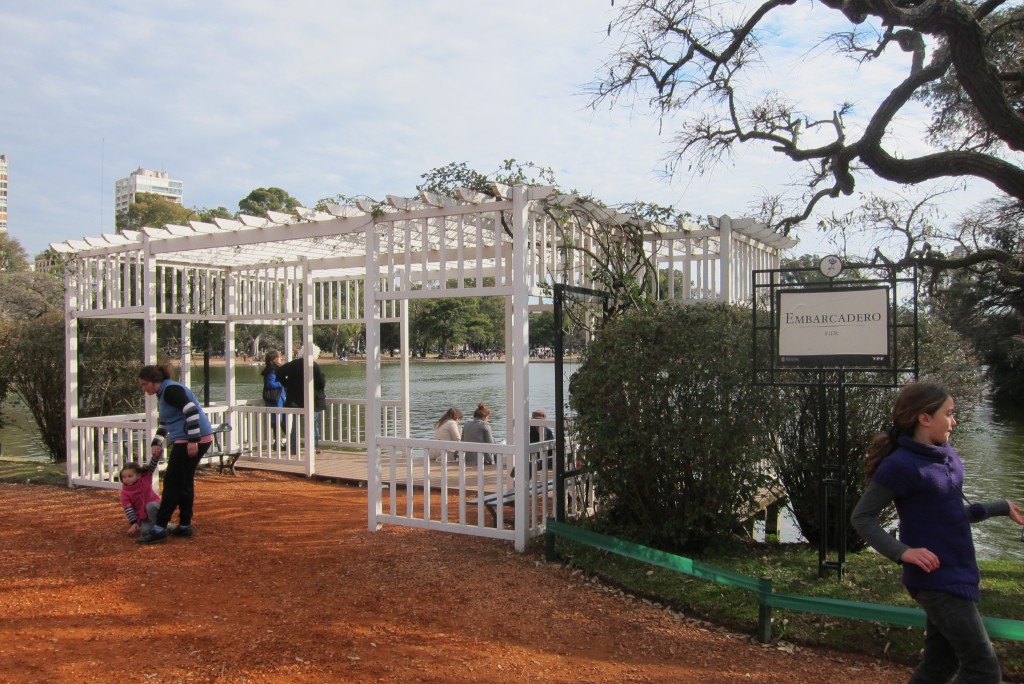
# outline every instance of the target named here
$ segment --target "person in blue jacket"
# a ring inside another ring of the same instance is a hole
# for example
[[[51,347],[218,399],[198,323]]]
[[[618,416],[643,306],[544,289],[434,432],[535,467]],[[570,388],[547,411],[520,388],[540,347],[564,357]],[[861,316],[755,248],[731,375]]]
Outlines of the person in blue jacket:
[[[956,423],[953,397],[942,387],[930,382],[914,382],[901,389],[893,405],[891,429],[874,437],[864,463],[869,484],[852,513],[852,524],[860,535],[881,554],[903,566],[902,584],[927,615],[923,656],[910,682],[950,682],[1000,683],[1002,671],[978,609],[980,574],[976,559],[970,525],[992,516],[1008,516],[1015,524],[1024,525],[1018,505],[1006,500],[987,503],[971,503],[962,492],[964,470],[961,459],[948,442]],[[880,513],[893,502],[899,518],[899,539],[888,533],[879,522]]]
[[[265,366],[261,372],[264,378],[262,396],[265,406],[269,407],[282,408],[286,401],[286,388],[278,379],[278,370],[282,364],[282,354],[278,351],[269,351],[265,357]],[[284,413],[271,414],[270,421],[273,441],[276,445],[279,425],[282,438],[286,436],[286,417]]]
[[[189,388],[171,379],[171,370],[169,364],[143,366],[138,376],[139,387],[145,394],[157,396],[159,424],[151,448],[152,456],[158,459],[164,454],[165,446],[169,448],[168,465],[164,475],[161,503],[151,530],[140,535],[137,540],[140,545],[165,542],[169,534],[182,537],[190,537],[194,534],[191,525],[195,498],[194,477],[200,459],[208,451],[213,440],[211,424],[197,399]],[[178,511],[179,525],[169,529],[169,523],[176,508]]]

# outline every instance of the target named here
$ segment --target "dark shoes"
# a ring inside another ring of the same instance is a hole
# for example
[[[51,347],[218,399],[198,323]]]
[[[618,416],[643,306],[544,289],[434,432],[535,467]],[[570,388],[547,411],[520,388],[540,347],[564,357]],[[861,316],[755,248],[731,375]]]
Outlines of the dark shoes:
[[[152,530],[140,534],[136,541],[137,544],[144,545],[160,543],[166,542],[168,535],[168,531],[166,530],[159,532]]]
[[[189,538],[193,536],[194,532],[191,526],[184,527],[178,526],[168,526],[165,530],[159,533],[153,530],[142,533],[136,540],[136,544],[145,545],[154,544],[166,542],[169,536]]]

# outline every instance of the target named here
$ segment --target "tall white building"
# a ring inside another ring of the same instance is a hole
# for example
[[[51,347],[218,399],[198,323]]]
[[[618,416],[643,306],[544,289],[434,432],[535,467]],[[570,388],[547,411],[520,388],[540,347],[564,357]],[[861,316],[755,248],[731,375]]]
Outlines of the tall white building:
[[[8,229],[8,163],[5,155],[0,154],[0,233],[6,233]]]
[[[120,179],[115,182],[115,215],[126,212],[138,193],[151,193],[159,195],[179,205],[183,204],[183,181],[170,179],[166,171],[154,171],[140,167],[128,177]]]

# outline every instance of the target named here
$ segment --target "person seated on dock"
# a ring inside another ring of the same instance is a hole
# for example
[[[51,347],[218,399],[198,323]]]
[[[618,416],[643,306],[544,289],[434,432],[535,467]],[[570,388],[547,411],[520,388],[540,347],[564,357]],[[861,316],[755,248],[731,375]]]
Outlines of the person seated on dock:
[[[554,440],[555,436],[553,431],[550,427],[537,425],[530,426],[530,444],[535,443]],[[554,465],[554,449],[550,448],[542,455],[538,455],[530,460],[530,465],[529,474],[532,478],[533,470],[533,464],[546,456],[548,471],[553,473]],[[543,420],[547,420],[547,413],[542,409],[534,409],[531,414],[531,419]],[[515,468],[513,467],[510,473],[511,477],[515,478]]]
[[[463,428],[462,442],[474,442],[490,444],[494,443],[492,430],[489,421],[490,409],[481,402],[474,411],[473,420]],[[477,466],[478,452],[465,451],[467,465]],[[484,453],[484,465],[489,465],[495,462],[494,454]]]
[[[462,434],[461,421],[464,413],[458,408],[450,407],[434,425],[433,439],[445,441],[462,441]],[[430,449],[430,458],[436,462],[440,461],[444,451],[440,449]],[[457,462],[459,452],[448,450],[447,455],[451,462]]]
[[[551,427],[535,425],[530,427],[530,443],[553,440],[554,434]],[[531,419],[547,420],[547,413],[542,409],[535,409],[531,415]]]

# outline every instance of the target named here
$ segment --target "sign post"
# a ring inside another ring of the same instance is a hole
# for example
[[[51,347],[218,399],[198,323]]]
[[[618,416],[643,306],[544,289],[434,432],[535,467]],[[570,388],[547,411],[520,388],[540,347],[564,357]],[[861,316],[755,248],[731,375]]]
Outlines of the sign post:
[[[832,254],[821,259],[817,268],[773,269],[753,272],[753,322],[754,384],[816,388],[818,413],[815,430],[818,439],[819,515],[819,575],[834,569],[841,578],[845,570],[846,537],[848,531],[846,453],[847,448],[846,395],[847,386],[891,388],[918,376],[917,293],[916,267],[911,267],[909,276],[892,266],[865,264],[848,265]],[[829,396],[837,401],[835,425],[829,425]],[[837,552],[834,560],[829,558],[829,550]],[[836,537],[830,545],[830,534]]]

